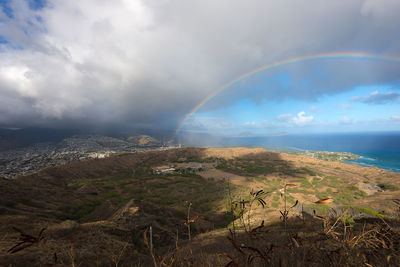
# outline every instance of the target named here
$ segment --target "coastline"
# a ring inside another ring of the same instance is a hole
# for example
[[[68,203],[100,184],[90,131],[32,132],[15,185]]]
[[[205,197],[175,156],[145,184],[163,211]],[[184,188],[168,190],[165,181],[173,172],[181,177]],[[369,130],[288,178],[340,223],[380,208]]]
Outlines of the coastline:
[[[268,150],[280,153],[286,153],[302,155],[308,156],[319,159],[327,161],[332,161],[343,162],[348,164],[355,165],[363,167],[373,167],[381,169],[387,171],[396,173],[400,173],[400,163],[394,162],[380,158],[379,155],[384,153],[375,152],[374,154],[357,153],[349,152],[329,151],[307,150],[294,147],[279,148],[275,147],[263,147]],[[340,156],[344,156],[353,157],[348,159],[340,159]],[[328,160],[336,157],[339,159],[337,160]],[[333,155],[330,158],[329,155]]]
[[[400,167],[398,164],[377,159],[364,156],[361,156],[356,160],[343,161],[346,163],[355,165],[363,167],[374,167],[387,171],[396,173],[400,173]]]

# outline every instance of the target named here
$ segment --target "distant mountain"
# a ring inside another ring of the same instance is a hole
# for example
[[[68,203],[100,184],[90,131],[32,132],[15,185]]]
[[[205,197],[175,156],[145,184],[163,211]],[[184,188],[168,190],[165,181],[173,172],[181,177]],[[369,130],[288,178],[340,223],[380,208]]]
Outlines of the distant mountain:
[[[7,129],[0,129],[0,151],[22,147],[28,146],[36,143],[51,142],[59,142],[64,139],[68,137],[78,133],[77,130],[56,129],[40,128],[26,128],[22,129],[13,130]]]
[[[169,132],[144,131],[133,130],[135,131],[125,132],[113,131],[112,129],[106,130],[67,129],[34,128],[26,128],[13,130],[9,129],[0,128],[0,151],[25,147],[38,143],[58,143],[68,138],[81,138],[84,136],[91,136],[92,139],[95,136],[108,136],[108,139],[100,138],[105,143],[100,145],[108,147],[116,146],[114,143],[128,142],[140,146],[158,146],[162,144],[161,140],[168,139],[171,133]]]

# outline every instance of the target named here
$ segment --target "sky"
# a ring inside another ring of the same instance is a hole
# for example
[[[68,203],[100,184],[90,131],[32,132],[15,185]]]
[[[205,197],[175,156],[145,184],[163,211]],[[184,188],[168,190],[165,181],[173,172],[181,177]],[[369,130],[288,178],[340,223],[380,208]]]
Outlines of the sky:
[[[0,128],[46,127],[67,128],[120,127],[126,129],[144,128],[186,132],[204,132],[222,135],[272,135],[283,132],[290,133],[400,131],[400,36],[398,28],[400,24],[400,0],[345,0],[341,1],[321,0],[201,0],[45,0],[0,0]],[[216,94],[217,90],[222,86],[253,70],[279,61],[322,54],[341,54],[361,53],[373,55],[377,58],[317,58],[280,65],[257,72],[233,83]],[[382,60],[377,57],[390,58],[394,60]]]

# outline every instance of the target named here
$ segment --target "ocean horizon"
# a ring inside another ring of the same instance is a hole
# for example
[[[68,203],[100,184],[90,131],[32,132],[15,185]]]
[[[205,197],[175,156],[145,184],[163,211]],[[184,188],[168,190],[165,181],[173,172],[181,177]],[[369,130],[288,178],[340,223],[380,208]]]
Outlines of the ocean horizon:
[[[344,133],[310,134],[292,134],[277,136],[238,137],[220,138],[218,141],[210,139],[208,144],[201,144],[204,146],[211,146],[228,147],[232,146],[259,147],[272,150],[303,151],[320,151],[347,152],[359,155],[359,159],[352,161],[346,161],[346,163],[369,167],[375,167],[394,172],[400,172],[400,132],[382,132],[378,133]]]

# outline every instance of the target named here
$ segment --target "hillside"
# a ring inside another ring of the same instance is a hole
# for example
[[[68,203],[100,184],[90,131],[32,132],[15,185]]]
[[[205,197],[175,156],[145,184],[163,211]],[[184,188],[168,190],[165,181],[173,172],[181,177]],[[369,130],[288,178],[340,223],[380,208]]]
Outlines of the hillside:
[[[337,263],[359,266],[363,264],[399,264],[399,222],[399,207],[393,199],[399,198],[400,174],[387,172],[376,168],[366,168],[338,162],[323,161],[305,156],[273,153],[262,149],[232,148],[220,149],[184,148],[115,155],[104,159],[93,159],[44,169],[32,175],[18,176],[13,180],[0,179],[0,263],[4,266],[25,266],[28,262],[40,266],[78,266],[151,266],[163,262],[168,266],[249,266],[278,265],[322,266],[327,258],[333,267]],[[16,251],[23,244],[8,252],[18,241],[20,234],[14,227],[35,238],[44,227],[43,239],[38,238],[32,246]],[[150,224],[155,254],[154,260],[150,255],[148,246]],[[332,196],[333,202],[321,205],[313,203]]]
[[[126,138],[126,141],[134,144],[138,146],[145,146],[143,147],[150,146],[160,146],[161,144],[162,143],[158,140],[150,136],[146,135],[139,135],[137,136],[130,136]]]

